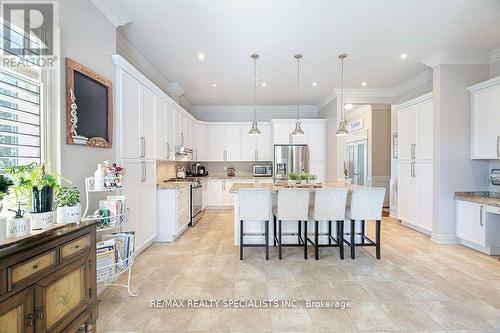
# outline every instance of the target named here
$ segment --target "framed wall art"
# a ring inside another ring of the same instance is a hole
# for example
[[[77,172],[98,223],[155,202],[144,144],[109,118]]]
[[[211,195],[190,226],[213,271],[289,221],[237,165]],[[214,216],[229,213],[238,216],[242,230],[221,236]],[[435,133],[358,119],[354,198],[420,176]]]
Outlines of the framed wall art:
[[[102,148],[112,148],[113,126],[113,104],[112,81],[69,58],[66,58],[66,72],[67,96],[66,98],[67,110],[66,130],[67,144],[83,145]]]

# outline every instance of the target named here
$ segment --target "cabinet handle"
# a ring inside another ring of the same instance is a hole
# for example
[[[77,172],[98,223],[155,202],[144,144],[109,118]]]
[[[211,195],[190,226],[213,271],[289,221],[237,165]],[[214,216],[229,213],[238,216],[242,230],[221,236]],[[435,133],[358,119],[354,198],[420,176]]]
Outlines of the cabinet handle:
[[[416,165],[414,161],[413,163],[413,176],[415,179],[416,175]]]
[[[170,143],[167,142],[166,145],[166,150],[167,148],[166,154],[166,158],[169,159],[170,159]]]
[[[141,161],[141,177],[140,181],[143,182],[147,181],[146,180],[146,171],[145,162],[143,161]]]
[[[34,270],[38,269],[38,264],[34,264],[32,267],[33,271]]]
[[[38,319],[43,320],[44,318],[44,308],[43,306],[39,306],[36,310],[36,311],[38,315]]]
[[[223,154],[223,160],[226,161],[227,161],[227,151],[225,150]]]
[[[484,206],[482,204],[480,207],[480,226],[483,226],[484,225],[483,216],[483,210]]]
[[[258,161],[258,150],[255,150],[255,161]]]
[[[225,191],[225,180],[222,180],[222,190]]]
[[[143,136],[140,137],[141,153],[141,157],[145,157],[146,151],[145,153],[146,148],[145,141],[145,137]]]
[[[184,134],[185,133],[181,132],[181,146],[184,146]]]
[[[34,324],[34,318],[33,314],[28,314],[27,318],[27,322],[29,326],[33,326]]]
[[[497,150],[497,157],[500,157],[500,147],[499,149],[500,136],[497,136],[497,148],[496,146]]]

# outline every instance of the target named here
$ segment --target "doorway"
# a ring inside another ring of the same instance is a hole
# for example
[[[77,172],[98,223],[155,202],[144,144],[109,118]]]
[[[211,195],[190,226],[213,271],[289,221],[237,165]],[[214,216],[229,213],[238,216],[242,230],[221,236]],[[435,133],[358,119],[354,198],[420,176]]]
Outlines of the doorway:
[[[353,184],[365,186],[366,185],[367,171],[367,140],[359,140],[361,141],[350,142],[346,144],[347,148],[348,174],[348,178],[353,179]]]

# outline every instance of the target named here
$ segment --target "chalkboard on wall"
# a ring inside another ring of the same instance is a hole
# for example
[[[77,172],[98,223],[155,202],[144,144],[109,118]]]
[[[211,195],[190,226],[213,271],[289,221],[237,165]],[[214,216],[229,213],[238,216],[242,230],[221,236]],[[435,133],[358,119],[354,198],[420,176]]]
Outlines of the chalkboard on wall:
[[[84,66],[71,59],[66,58],[67,94],[67,144],[85,145],[95,147],[108,148],[112,147],[113,126],[112,105],[113,96],[112,93],[112,82]]]

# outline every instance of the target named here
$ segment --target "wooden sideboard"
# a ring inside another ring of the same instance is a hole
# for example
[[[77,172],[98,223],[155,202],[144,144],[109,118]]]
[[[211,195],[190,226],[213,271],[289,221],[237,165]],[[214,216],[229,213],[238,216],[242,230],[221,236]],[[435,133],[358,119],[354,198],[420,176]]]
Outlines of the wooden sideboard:
[[[0,333],[49,332],[74,332],[83,327],[86,332],[96,332],[96,322],[98,313],[97,302],[96,263],[96,228],[94,223],[83,223],[76,225],[69,225],[21,239],[11,244],[0,245]]]

